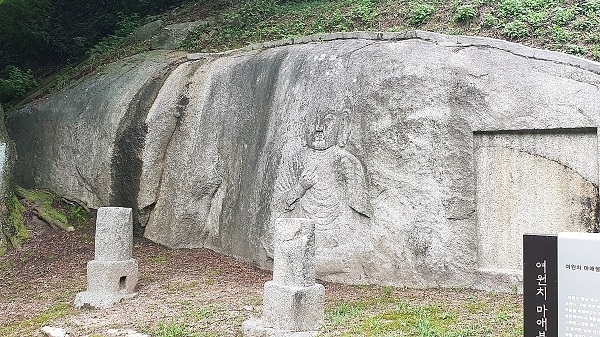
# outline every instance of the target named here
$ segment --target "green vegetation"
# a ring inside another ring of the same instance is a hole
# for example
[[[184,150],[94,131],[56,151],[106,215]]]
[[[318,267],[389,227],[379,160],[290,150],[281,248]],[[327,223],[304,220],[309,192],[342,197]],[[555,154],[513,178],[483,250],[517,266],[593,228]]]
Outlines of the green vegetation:
[[[296,1],[280,2],[269,0],[250,0],[214,13],[211,23],[203,26],[194,31],[181,45],[182,49],[191,51],[214,52],[241,47],[252,42],[260,42],[320,33],[359,30],[374,30],[376,22],[377,14],[375,3],[369,0],[305,1]]]
[[[433,298],[431,303],[413,304],[401,299],[397,299],[385,294],[380,297],[365,301],[343,302],[336,304],[326,312],[324,336],[416,336],[420,337],[497,336],[522,336],[522,312],[520,306],[509,305],[499,309],[492,307],[490,303],[477,299],[468,300],[457,305]]]
[[[129,38],[135,29],[152,20],[161,19],[167,24],[194,20],[203,22],[180,44],[180,49],[191,52],[218,52],[242,47],[248,44],[290,38],[319,33],[354,31],[400,31],[414,29],[428,30],[448,34],[477,35],[505,39],[537,47],[565,52],[600,61],[600,0],[567,1],[563,0],[472,0],[468,1],[414,0],[215,0],[132,0],[106,3],[89,0],[0,0],[0,64],[9,65],[0,71],[0,100],[9,108],[15,106],[37,82],[39,87],[29,93],[31,98],[65,88],[81,78],[97,72],[107,63],[150,49],[150,43]]]
[[[33,74],[31,70],[24,71],[17,67],[9,65],[4,68],[4,70],[0,72],[0,102],[7,102],[16,97],[20,97],[24,95],[37,84]]]
[[[426,23],[432,16],[435,12],[435,8],[431,5],[427,4],[417,4],[412,7],[408,20],[408,23],[412,26],[419,26]]]
[[[454,21],[456,22],[469,23],[476,18],[477,14],[478,14],[476,10],[473,5],[467,4],[469,5],[461,5],[456,8],[456,13],[454,16]]]
[[[159,337],[189,337],[193,336],[185,324],[181,323],[170,322],[164,323],[166,322],[159,322],[158,329],[154,332],[154,336]]]
[[[69,205],[68,210],[68,217],[71,223],[73,223],[75,226],[79,228],[83,227],[89,223],[89,214],[85,209],[78,205]]]
[[[36,216],[45,221],[51,226],[68,231],[75,230],[69,223],[66,215],[63,214],[56,210],[54,206],[57,196],[50,192],[49,191],[35,190],[30,191],[20,187],[16,187],[16,195],[24,199],[24,200],[33,210]]]
[[[58,302],[38,315],[24,320],[14,324],[9,325],[5,327],[0,327],[0,336],[9,336],[14,334],[23,335],[34,332],[44,325],[46,325],[53,320],[66,316],[73,312],[70,304],[65,302]]]
[[[398,31],[416,28],[450,34],[479,35],[502,38],[543,48],[552,49],[600,60],[596,55],[600,45],[597,41],[600,19],[599,1],[569,2],[561,0],[504,0],[493,2],[488,0],[470,1],[420,1],[364,0],[358,1],[336,0],[288,1],[248,0],[212,13],[208,24],[198,28],[182,43],[181,48],[188,51],[213,52],[242,47],[250,43],[289,38],[317,33],[359,30],[387,30]]]
[[[4,240],[0,240],[1,241],[6,241],[8,245],[16,248],[20,247],[24,240],[30,237],[30,233],[25,226],[23,217],[24,207],[14,195],[12,195],[6,199],[6,220],[2,225],[0,234]],[[0,248],[0,256],[4,255],[8,247],[2,245]]]

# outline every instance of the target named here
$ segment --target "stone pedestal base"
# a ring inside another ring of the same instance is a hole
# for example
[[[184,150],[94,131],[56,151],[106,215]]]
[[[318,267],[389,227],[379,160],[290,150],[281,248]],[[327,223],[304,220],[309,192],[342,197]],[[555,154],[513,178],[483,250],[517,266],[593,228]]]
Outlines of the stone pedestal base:
[[[271,281],[267,281],[264,286],[263,301],[263,319],[266,325],[282,330],[297,331],[306,331],[319,330],[321,326],[324,315],[324,298],[325,290],[323,286],[319,284],[307,287],[302,287],[283,285]]]
[[[310,337],[315,336],[319,333],[324,315],[324,300],[325,288],[319,284],[307,287],[300,287],[284,285],[279,284],[272,281],[267,281],[264,286],[263,303],[263,312],[262,319],[251,319],[244,322],[242,328],[244,337],[273,337],[277,336],[294,337]]]
[[[138,262],[134,259],[130,259],[125,261],[103,261],[93,260],[88,262],[87,267],[87,280],[88,286],[87,291],[77,294],[75,300],[75,306],[79,308],[83,307],[97,309],[108,308],[119,302],[123,299],[132,297],[136,295],[134,291],[138,278]]]
[[[137,295],[137,293],[126,294],[103,292],[97,292],[85,291],[77,294],[75,300],[75,305],[77,308],[96,309],[104,309],[109,308],[113,306],[117,303],[124,299],[131,298]]]

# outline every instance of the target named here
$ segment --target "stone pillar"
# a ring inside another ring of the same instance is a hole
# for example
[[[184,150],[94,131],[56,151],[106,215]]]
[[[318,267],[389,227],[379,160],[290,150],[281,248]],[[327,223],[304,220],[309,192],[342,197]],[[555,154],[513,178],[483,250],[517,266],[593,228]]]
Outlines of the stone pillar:
[[[256,337],[279,336],[316,336],[321,327],[324,315],[324,286],[315,283],[315,241],[314,234],[315,222],[309,219],[293,218],[277,219],[275,227],[273,280],[265,283],[263,295],[263,313],[261,319],[251,319],[244,322],[242,327],[244,336]]]
[[[132,208],[103,207],[98,210],[96,225],[95,250],[95,259],[87,263],[87,280],[88,284],[87,291],[78,293],[75,299],[75,306],[79,308],[84,307],[97,309],[110,307],[124,299],[135,296],[135,288],[138,278],[138,262],[132,258],[133,234]]]

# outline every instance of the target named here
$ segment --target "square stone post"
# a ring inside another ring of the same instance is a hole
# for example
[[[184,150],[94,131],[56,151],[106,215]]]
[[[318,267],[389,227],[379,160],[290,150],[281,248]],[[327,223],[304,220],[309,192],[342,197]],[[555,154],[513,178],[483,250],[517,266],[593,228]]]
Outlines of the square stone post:
[[[281,336],[316,336],[321,327],[324,315],[324,286],[315,283],[315,241],[314,234],[315,222],[309,219],[297,218],[284,218],[276,220],[274,243],[274,257],[273,280],[265,283],[263,295],[263,313],[261,319],[251,319],[244,322],[242,327],[244,336],[254,337]]]
[[[87,290],[76,295],[75,306],[79,308],[84,307],[97,309],[110,307],[124,299],[137,295],[134,291],[138,278],[138,262],[132,258],[133,234],[132,208],[106,207],[98,209],[96,225],[95,250],[95,259],[87,263]]]

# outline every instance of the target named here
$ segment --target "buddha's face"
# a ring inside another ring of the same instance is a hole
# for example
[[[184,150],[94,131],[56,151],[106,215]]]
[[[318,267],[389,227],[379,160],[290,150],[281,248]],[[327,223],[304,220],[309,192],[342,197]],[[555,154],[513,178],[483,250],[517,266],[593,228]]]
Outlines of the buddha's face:
[[[322,113],[318,113],[310,118],[308,120],[306,127],[306,142],[309,147],[316,150],[325,150],[337,144],[339,135],[342,127],[342,122],[340,117],[334,113],[330,112],[326,112]]]

